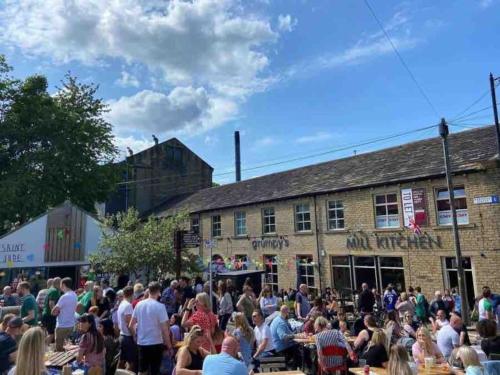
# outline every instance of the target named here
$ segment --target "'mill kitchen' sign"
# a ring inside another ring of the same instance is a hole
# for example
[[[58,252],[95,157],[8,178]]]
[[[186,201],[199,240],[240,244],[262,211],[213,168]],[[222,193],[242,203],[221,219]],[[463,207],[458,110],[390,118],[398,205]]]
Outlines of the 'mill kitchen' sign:
[[[346,245],[348,249],[363,250],[383,249],[391,250],[395,250],[399,249],[403,250],[414,249],[421,249],[425,250],[432,249],[442,249],[441,236],[421,235],[422,236],[413,235],[402,235],[380,236],[369,236],[363,233],[361,234],[348,235]]]

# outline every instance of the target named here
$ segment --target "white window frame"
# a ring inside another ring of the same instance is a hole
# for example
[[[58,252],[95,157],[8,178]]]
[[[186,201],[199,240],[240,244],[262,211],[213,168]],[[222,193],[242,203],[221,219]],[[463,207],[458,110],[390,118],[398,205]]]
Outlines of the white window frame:
[[[221,215],[212,215],[211,218],[211,232],[212,238],[222,237],[222,222]],[[215,218],[218,218],[218,221],[215,220]]]
[[[246,212],[244,211],[238,211],[234,213],[235,235],[237,237],[246,236],[247,234],[246,216]]]
[[[448,226],[452,225],[451,210],[440,210],[438,206],[438,202],[443,201],[447,201],[449,205],[449,194],[448,189],[446,187],[435,189],[436,210],[437,220],[437,224],[440,226]],[[465,225],[469,224],[469,220],[467,200],[466,194],[464,186],[455,186],[453,190],[454,190],[454,200],[456,205],[458,200],[464,200],[466,209],[456,209],[457,221],[459,225]],[[439,197],[440,191],[445,193],[444,197]],[[446,222],[444,215],[446,215]]]
[[[327,214],[327,229],[332,231],[345,229],[345,218],[343,200],[330,200],[326,202]],[[341,210],[343,216],[339,219],[338,214]],[[329,216],[332,213],[334,217]],[[330,205],[333,204],[333,208],[332,205]]]
[[[265,279],[265,283],[271,286],[273,291],[276,293],[279,291],[279,274],[278,263],[276,260],[276,255],[267,254],[263,256],[264,263]],[[276,267],[276,272],[272,272],[274,267]],[[269,265],[269,260],[271,260],[271,265]],[[273,281],[276,276],[276,282]]]
[[[191,219],[190,228],[192,232],[199,234],[200,232],[200,218],[198,217],[192,217]],[[196,225],[195,223],[196,221]]]
[[[381,229],[400,228],[401,225],[400,220],[400,213],[399,202],[397,193],[387,192],[389,193],[374,194],[375,222],[375,227]],[[389,211],[388,206],[396,206],[398,211],[397,214],[389,214],[388,211]],[[377,215],[377,207],[385,207],[386,214],[382,215]],[[387,198],[389,195],[393,195],[397,198],[395,202],[387,202]],[[377,203],[377,197],[385,195],[385,203]],[[380,220],[384,221],[382,226]],[[395,225],[390,225],[392,221]],[[397,219],[397,226],[396,224]]]
[[[267,207],[262,209],[262,230],[263,234],[275,234],[276,232],[276,216],[274,207]],[[272,210],[272,214],[268,213],[265,211],[269,211]]]
[[[351,256],[347,255],[331,255],[330,258],[331,279],[332,281],[333,287],[339,291],[346,288],[341,288],[337,285],[335,283],[334,272],[335,274],[334,270],[338,268],[347,269],[349,274],[349,282],[350,284],[348,289],[353,289],[352,261],[352,260]],[[340,257],[347,257],[348,264],[342,264],[334,263],[334,260],[339,258]]]
[[[299,280],[303,277],[305,277],[306,283],[305,283],[308,287],[310,289],[317,289],[315,281],[315,274],[314,265],[309,264],[314,261],[314,259],[312,255],[297,255],[298,264],[297,266],[301,272],[304,269],[305,273],[301,273],[297,276],[299,276]],[[308,263],[302,263],[301,261],[302,259],[306,259]],[[312,285],[310,284],[310,280],[312,280]],[[312,270],[312,273],[309,272]]]
[[[295,228],[296,232],[311,232],[312,228],[310,205],[309,203],[300,203],[295,205],[294,209],[295,213]]]

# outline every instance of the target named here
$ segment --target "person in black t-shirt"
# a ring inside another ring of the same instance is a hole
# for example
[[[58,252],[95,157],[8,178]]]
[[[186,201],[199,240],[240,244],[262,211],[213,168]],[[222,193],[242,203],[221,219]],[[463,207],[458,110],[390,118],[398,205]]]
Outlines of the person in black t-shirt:
[[[14,317],[9,321],[7,329],[5,332],[0,332],[0,374],[6,374],[10,368],[15,362],[17,351],[16,336],[18,336],[23,325],[22,319],[18,317]]]
[[[375,297],[371,291],[369,290],[368,285],[367,283],[363,283],[362,286],[362,291],[359,295],[358,302],[358,311],[361,313],[373,313],[373,309],[375,302]]]
[[[360,358],[366,360],[367,365],[374,367],[386,367],[388,360],[388,355],[385,346],[386,337],[382,329],[378,329],[373,332],[372,337],[366,348],[363,352]]]
[[[489,357],[491,353],[497,354],[500,353],[500,337],[496,333],[496,322],[493,320],[480,320],[476,325],[477,332],[481,338],[481,347],[485,354]]]

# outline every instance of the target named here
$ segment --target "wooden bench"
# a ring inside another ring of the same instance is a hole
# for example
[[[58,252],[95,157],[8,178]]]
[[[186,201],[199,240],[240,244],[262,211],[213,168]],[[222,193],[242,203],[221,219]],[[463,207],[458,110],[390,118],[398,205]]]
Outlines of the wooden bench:
[[[286,370],[286,361],[285,357],[281,356],[273,356],[269,357],[264,357],[260,359],[259,358],[260,364],[260,372],[277,372],[282,370]]]

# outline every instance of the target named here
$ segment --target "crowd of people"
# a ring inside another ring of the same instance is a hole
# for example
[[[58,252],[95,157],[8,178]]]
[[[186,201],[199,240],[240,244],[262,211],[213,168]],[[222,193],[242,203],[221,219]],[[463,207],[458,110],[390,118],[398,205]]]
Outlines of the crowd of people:
[[[79,349],[74,366],[87,370],[98,369],[101,374],[112,375],[118,367],[140,374],[213,375],[257,373],[268,357],[284,357],[286,368],[299,368],[324,374],[359,366],[385,367],[389,374],[411,374],[415,367],[431,358],[436,364],[449,364],[449,368],[470,375],[487,373],[462,321],[459,298],[456,292],[436,292],[429,303],[418,287],[400,293],[390,284],[381,296],[364,283],[356,297],[352,313],[341,301],[336,291],[328,288],[320,295],[312,295],[305,284],[295,290],[275,292],[270,285],[263,285],[258,296],[249,278],[239,292],[231,280],[220,280],[212,286],[198,278],[182,278],[164,283],[152,282],[146,286],[138,282],[120,288],[112,288],[107,280],[87,281],[82,289],[73,291],[73,280],[56,278],[47,280],[47,287],[40,290],[35,299],[29,283],[24,281],[17,284],[15,294],[10,286],[5,287],[0,302],[5,307],[19,307],[18,314],[4,314],[0,328],[0,374],[21,375],[43,374],[46,348],[61,352],[72,345]],[[477,330],[482,351],[488,359],[500,353],[500,337],[498,333],[498,297],[485,286],[477,304],[478,317]],[[310,337],[309,346],[300,344]]]

